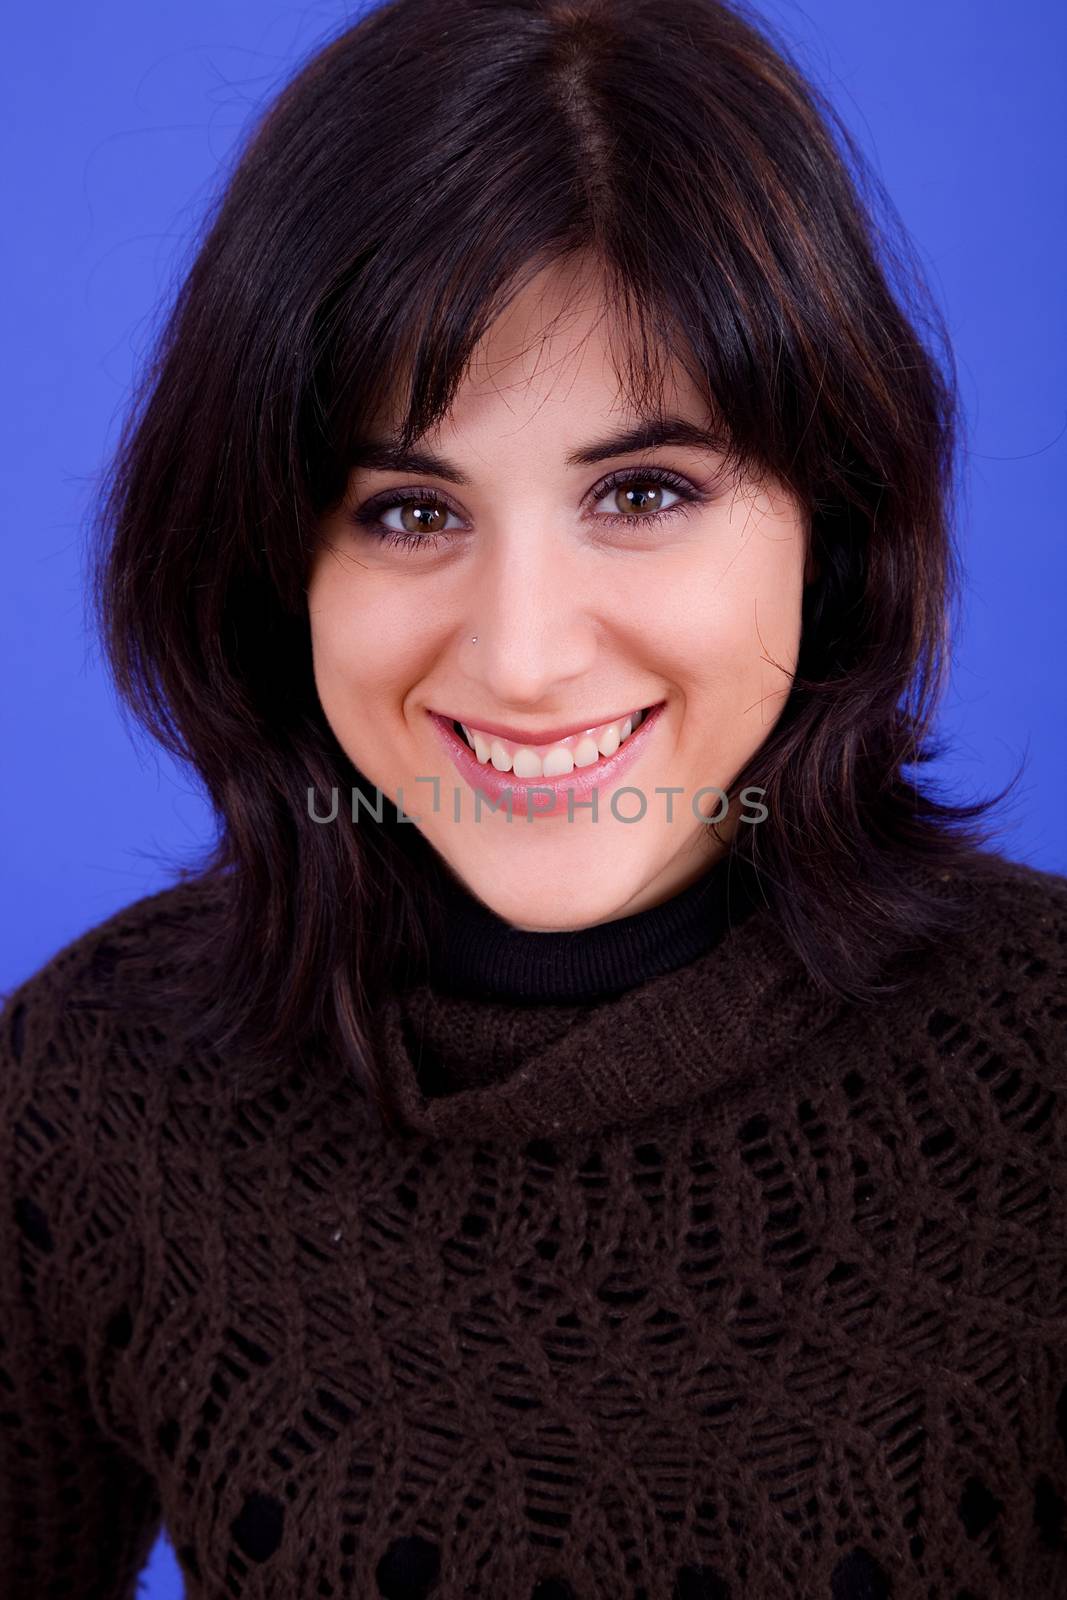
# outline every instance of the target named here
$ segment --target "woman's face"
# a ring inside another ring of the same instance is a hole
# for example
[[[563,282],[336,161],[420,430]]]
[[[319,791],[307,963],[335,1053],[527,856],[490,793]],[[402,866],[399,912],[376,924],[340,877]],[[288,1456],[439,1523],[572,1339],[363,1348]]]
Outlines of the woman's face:
[[[470,890],[508,922],[534,930],[579,928],[647,909],[694,882],[720,854],[736,826],[758,826],[760,794],[727,807],[721,793],[765,740],[784,707],[798,658],[808,533],[797,508],[778,485],[727,478],[722,453],[698,438],[638,450],[619,441],[636,420],[620,403],[606,320],[595,292],[551,267],[531,283],[482,340],[446,425],[420,440],[420,454],[437,458],[409,471],[377,464],[353,471],[343,503],[323,520],[308,593],[316,685],[323,710],[339,742],[362,775],[407,815]],[[665,413],[699,431],[710,423],[706,407],[678,367]],[[656,710],[627,734],[626,718],[648,707]],[[349,825],[349,796],[342,796],[336,825]],[[476,748],[451,730],[453,720],[467,725]],[[357,826],[376,826],[370,810],[361,810]]]

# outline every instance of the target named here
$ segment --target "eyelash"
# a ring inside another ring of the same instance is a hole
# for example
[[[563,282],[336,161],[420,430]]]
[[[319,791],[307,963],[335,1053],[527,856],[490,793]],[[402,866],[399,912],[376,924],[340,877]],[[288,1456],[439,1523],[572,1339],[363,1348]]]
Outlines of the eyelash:
[[[704,504],[710,497],[676,474],[664,468],[652,467],[644,470],[625,469],[615,472],[597,486],[591,497],[594,503],[621,483],[656,484],[666,486],[681,497],[676,504],[656,513],[601,513],[598,519],[612,526],[630,526],[641,523],[657,524],[677,515],[688,515],[692,506]],[[379,520],[386,511],[411,503],[439,508],[456,515],[437,491],[390,491],[367,502],[364,506],[350,512],[351,520],[383,543],[409,549],[436,548],[439,543],[452,537],[452,533],[415,534],[387,527]]]

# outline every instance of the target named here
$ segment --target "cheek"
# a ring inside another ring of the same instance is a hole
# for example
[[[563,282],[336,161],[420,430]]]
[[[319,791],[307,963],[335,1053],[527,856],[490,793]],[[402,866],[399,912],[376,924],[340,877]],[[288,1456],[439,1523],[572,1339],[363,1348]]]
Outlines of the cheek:
[[[350,717],[361,707],[402,696],[425,650],[426,630],[420,627],[401,585],[382,585],[359,581],[359,574],[331,570],[328,562],[314,574],[307,593],[315,681],[326,713],[345,706]]]
[[[749,541],[734,540],[734,559],[707,561],[691,570],[686,584],[677,590],[678,602],[670,618],[661,618],[663,639],[669,639],[670,660],[664,671],[684,692],[687,725],[684,748],[701,765],[712,754],[716,764],[734,770],[763,743],[785,707],[796,669],[800,643],[803,590],[802,555],[791,527],[773,527],[765,523]]]

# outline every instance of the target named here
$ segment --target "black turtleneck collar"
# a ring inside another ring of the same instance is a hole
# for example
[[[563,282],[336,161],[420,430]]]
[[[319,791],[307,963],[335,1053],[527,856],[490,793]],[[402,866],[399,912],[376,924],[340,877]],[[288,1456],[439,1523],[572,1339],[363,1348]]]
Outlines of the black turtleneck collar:
[[[653,978],[685,966],[709,949],[765,900],[754,885],[754,870],[742,857],[725,856],[692,885],[651,909],[569,933],[518,930],[477,899],[451,872],[437,874],[438,891],[444,914],[441,937],[432,937],[427,976],[433,987],[443,992],[507,1001],[579,1004],[622,993]]]

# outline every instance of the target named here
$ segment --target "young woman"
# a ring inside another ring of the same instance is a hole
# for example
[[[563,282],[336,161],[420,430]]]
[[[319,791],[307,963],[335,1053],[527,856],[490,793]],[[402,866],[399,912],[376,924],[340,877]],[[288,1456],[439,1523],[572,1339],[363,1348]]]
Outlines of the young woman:
[[[200,776],[220,821],[211,857],[77,939],[8,997],[3,1020],[0,1563],[7,1597],[127,1596],[161,1527],[174,1543],[189,1596],[548,1600],[987,1600],[1067,1593],[1067,1063],[1064,992],[1067,883],[990,850],[985,802],[953,808],[917,782],[945,672],[958,565],[951,528],[955,425],[950,358],[893,237],[867,208],[857,153],[813,90],[756,24],[716,0],[391,0],[333,41],[284,90],[241,156],[186,278],[101,498],[93,589],[115,681],[132,713]]]

